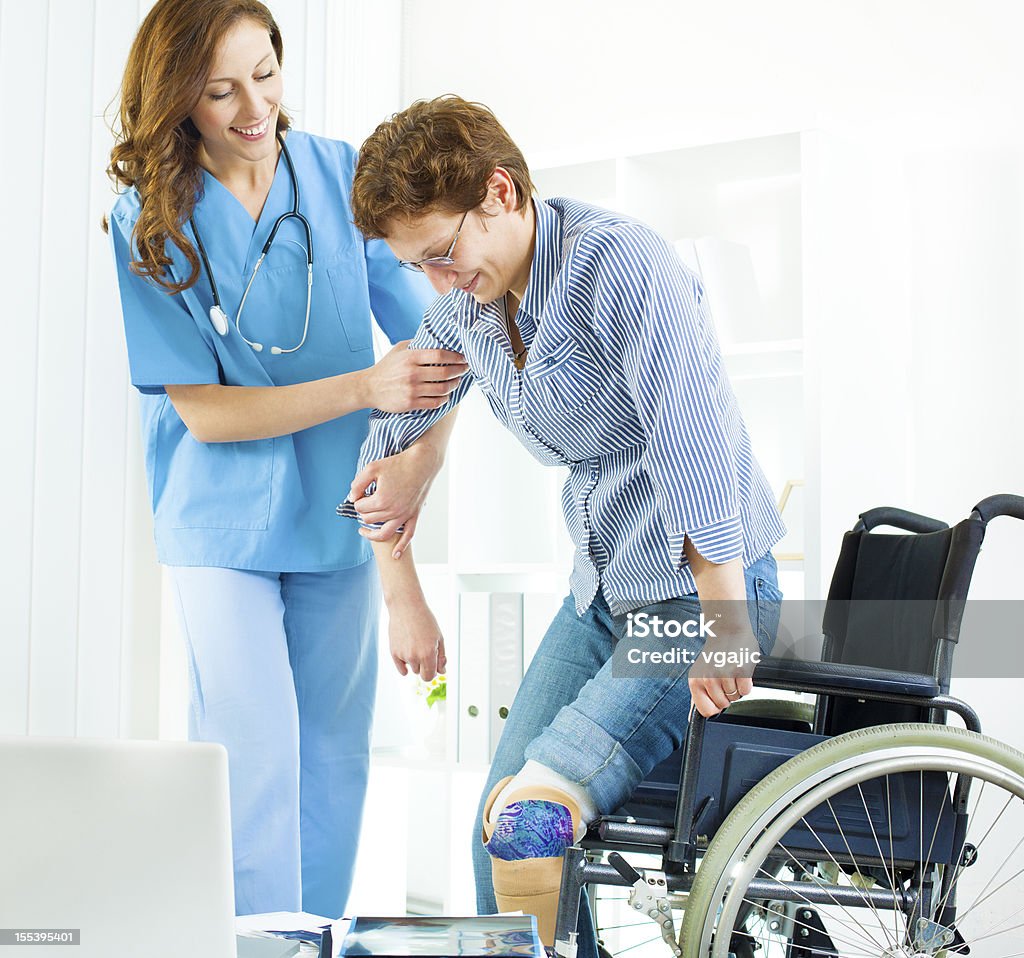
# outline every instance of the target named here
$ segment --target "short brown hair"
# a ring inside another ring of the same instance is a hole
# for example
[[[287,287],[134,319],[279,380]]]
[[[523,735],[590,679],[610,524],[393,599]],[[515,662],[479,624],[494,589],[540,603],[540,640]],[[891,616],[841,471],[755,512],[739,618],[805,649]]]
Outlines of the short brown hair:
[[[379,125],[361,147],[352,190],[352,206],[355,224],[367,238],[385,238],[393,220],[407,220],[432,212],[462,213],[474,208],[486,200],[488,179],[498,166],[507,171],[517,191],[517,210],[522,208],[535,191],[527,164],[519,149],[488,107],[451,94],[426,101],[418,101]]]
[[[128,265],[135,274],[148,277],[169,292],[178,292],[193,286],[199,276],[199,259],[183,228],[192,213],[203,182],[196,157],[200,137],[190,117],[203,92],[218,45],[226,33],[240,21],[250,19],[266,29],[279,64],[284,56],[280,30],[267,7],[258,0],[158,0],[143,22],[132,45],[122,81],[119,120],[114,129],[116,140],[107,172],[117,184],[138,189],[141,211],[133,233],[139,256]],[[178,283],[166,271],[172,260],[165,246],[169,240],[184,253],[190,273]],[[277,130],[287,129],[290,121],[283,109],[278,109]]]

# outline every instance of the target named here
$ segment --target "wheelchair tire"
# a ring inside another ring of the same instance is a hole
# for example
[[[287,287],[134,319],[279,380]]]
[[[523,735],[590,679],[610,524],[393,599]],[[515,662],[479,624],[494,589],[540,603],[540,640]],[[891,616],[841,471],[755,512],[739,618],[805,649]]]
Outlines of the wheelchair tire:
[[[912,943],[911,930],[899,927],[901,911],[880,911],[867,899],[848,908],[834,898],[843,915],[831,933],[847,942],[833,951],[820,947],[815,954],[954,955],[965,954],[960,945],[984,940],[998,944],[995,953],[975,948],[971,955],[1003,954],[1006,933],[1021,935],[1020,901],[1024,893],[1021,847],[1024,829],[1024,754],[1004,743],[960,728],[908,723],[855,730],[814,746],[770,773],[741,800],[716,833],[699,867],[687,902],[679,942],[683,958],[727,958],[737,942],[754,942],[758,955],[788,954],[803,941],[779,941],[781,951],[773,948],[777,916],[746,894],[752,878],[770,876],[786,849],[778,842],[826,802],[841,835],[843,830],[828,799],[855,786],[864,802],[861,784],[885,777],[886,795],[892,774],[920,772],[923,793],[925,772],[946,772],[948,787],[953,775],[969,776],[976,819],[986,787],[1002,791],[1007,801],[976,847],[972,844],[970,800],[967,807],[969,831],[955,855],[958,865],[929,866],[929,878],[947,877],[955,888],[965,873],[970,877],[956,892],[977,884],[972,867],[982,862],[1002,862],[975,901],[965,908],[957,895],[956,933],[964,937],[946,945]],[[970,912],[999,893],[1009,901],[1006,917],[992,925],[989,905],[973,918],[985,922],[976,931],[964,923]],[[893,892],[906,879],[893,860],[892,871],[875,834],[881,866],[874,866],[875,874],[883,872]],[[761,917],[763,942],[751,924],[735,925],[739,911]],[[928,924],[948,900],[944,898],[925,919],[923,935],[941,934],[941,926]],[[1019,817],[1013,825],[997,823],[1011,806]],[[793,934],[817,935],[817,928],[789,926]],[[854,911],[864,912],[865,926],[850,924]],[[1004,865],[1016,856],[1008,878],[998,876]],[[982,846],[995,830],[996,837],[981,856]],[[930,861],[932,846],[919,857]],[[1002,800],[984,806],[985,815]],[[919,927],[922,915],[915,915],[914,925]],[[928,830],[922,819],[921,836]],[[1019,946],[1020,936],[1009,942]],[[800,914],[811,918],[809,908]],[[859,893],[842,889],[847,896]]]

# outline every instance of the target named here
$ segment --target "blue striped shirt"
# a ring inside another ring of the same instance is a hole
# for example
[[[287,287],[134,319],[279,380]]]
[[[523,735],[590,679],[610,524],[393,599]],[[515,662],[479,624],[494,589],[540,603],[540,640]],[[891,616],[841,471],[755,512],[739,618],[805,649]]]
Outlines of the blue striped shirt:
[[[768,484],[751,450],[749,437],[722,363],[720,349],[702,286],[659,234],[635,220],[564,198],[535,202],[536,240],[528,285],[515,319],[528,354],[524,370],[515,369],[503,300],[481,305],[458,288],[437,299],[428,310],[410,348],[444,348],[464,353],[471,370],[440,409],[396,414],[373,411],[359,466],[404,450],[457,404],[475,381],[497,417],[541,463],[569,468],[561,503],[575,550],[571,586],[579,615],[588,608],[600,587],[613,614],[697,590],[682,547],[688,535],[701,555],[717,564],[741,557],[746,567],[764,555],[785,533]],[[339,514],[358,518],[350,502],[338,507]]]

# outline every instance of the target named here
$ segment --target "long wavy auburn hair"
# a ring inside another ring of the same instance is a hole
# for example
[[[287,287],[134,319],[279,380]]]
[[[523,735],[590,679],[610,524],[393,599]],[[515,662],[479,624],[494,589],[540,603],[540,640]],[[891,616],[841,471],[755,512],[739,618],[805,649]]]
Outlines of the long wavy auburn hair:
[[[260,0],[158,0],[143,22],[132,44],[121,85],[118,121],[114,126],[115,143],[107,172],[117,186],[137,188],[142,208],[133,234],[139,257],[128,264],[134,273],[148,278],[172,294],[193,286],[199,277],[199,256],[183,230],[201,191],[201,170],[196,159],[200,136],[190,117],[206,85],[220,41],[240,20],[251,19],[267,29],[279,64],[283,58],[282,35],[271,13]],[[191,272],[181,282],[175,282],[167,268],[173,262],[167,251],[169,241],[185,254]],[[286,112],[278,110],[277,131],[287,129],[290,123]]]

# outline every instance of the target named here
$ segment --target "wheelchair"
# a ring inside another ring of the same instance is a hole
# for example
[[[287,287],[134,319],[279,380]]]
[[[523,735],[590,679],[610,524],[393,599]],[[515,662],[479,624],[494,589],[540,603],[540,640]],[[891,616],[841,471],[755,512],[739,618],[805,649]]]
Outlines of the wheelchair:
[[[618,890],[623,909],[679,958],[991,958],[1024,954],[1024,754],[983,734],[976,711],[948,693],[951,670],[972,573],[990,519],[1004,515],[1024,520],[1024,497],[1000,495],[986,498],[955,526],[891,507],[869,510],[844,537],[817,634],[822,641],[820,661],[764,657],[754,671],[755,686],[814,694],[816,701],[745,699],[707,721],[695,712],[678,753],[656,768],[622,809],[591,824],[585,837],[565,853],[555,938],[555,956],[576,958],[581,893],[600,909],[599,891]],[[618,953],[612,931],[602,929],[598,915],[599,950]],[[635,867],[622,856],[630,852],[651,856],[651,867]],[[960,716],[965,727],[945,725],[949,712]],[[880,525],[900,530],[898,534],[875,532]]]

